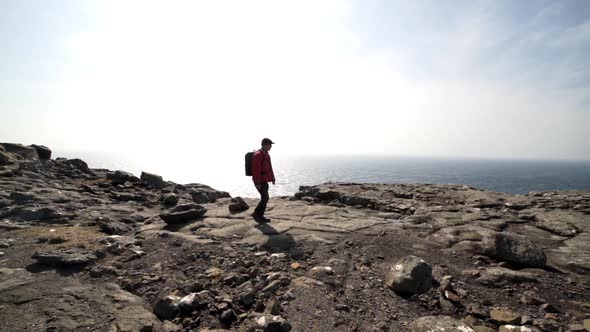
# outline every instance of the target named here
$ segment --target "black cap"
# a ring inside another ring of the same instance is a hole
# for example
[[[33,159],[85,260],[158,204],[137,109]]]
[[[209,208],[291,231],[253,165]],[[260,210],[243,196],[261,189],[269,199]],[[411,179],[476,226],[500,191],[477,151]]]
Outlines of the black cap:
[[[262,141],[261,145],[263,146],[265,145],[272,144],[276,144],[273,142],[268,138],[264,138]]]

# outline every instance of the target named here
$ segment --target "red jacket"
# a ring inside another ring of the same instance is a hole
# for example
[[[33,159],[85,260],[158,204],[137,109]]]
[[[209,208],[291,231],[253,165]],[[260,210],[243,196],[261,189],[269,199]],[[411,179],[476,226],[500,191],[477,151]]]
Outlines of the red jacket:
[[[254,183],[261,183],[266,182],[266,183],[275,181],[275,179],[270,156],[267,151],[260,149],[254,153],[252,160],[252,178]]]

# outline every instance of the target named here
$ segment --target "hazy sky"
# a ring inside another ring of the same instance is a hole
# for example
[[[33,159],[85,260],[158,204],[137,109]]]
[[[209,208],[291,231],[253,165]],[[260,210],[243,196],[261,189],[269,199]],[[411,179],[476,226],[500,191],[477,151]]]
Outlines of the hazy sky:
[[[0,141],[44,144],[60,151],[85,151],[152,154],[156,159],[167,153],[174,155],[240,155],[259,146],[262,136],[277,141],[273,154],[376,154],[502,158],[590,159],[590,1],[471,1],[367,1],[276,1],[114,1],[0,0]]]

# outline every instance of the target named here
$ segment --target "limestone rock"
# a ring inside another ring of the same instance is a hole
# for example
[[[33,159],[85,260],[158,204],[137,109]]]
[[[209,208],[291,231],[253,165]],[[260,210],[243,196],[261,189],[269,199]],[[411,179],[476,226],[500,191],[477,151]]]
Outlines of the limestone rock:
[[[492,286],[500,286],[510,283],[537,282],[537,279],[534,274],[526,272],[516,271],[501,267],[491,267],[481,271],[475,271],[478,277],[476,281],[482,284]]]
[[[96,174],[89,168],[87,163],[80,159],[76,158],[75,159],[71,159],[61,160],[59,161],[72,172],[70,172],[65,173],[67,174],[71,177],[73,177],[77,176],[76,173],[86,174],[88,175],[95,176]]]
[[[51,223],[58,221],[58,223],[67,223],[68,220],[72,218],[72,215],[65,212],[57,208],[48,206],[39,208],[37,207],[18,207],[11,210],[10,217],[18,219],[28,221],[39,221]]]
[[[35,148],[29,146],[25,146],[21,144],[9,143],[0,143],[4,148],[7,152],[12,153],[19,156],[24,159],[29,160],[37,160],[40,158],[39,157]]]
[[[454,318],[447,316],[426,316],[418,319],[412,322],[409,327],[408,331],[413,332],[430,332],[434,331],[457,332],[474,332],[474,330],[471,326],[466,323],[456,320]]]
[[[169,212],[160,214],[161,219],[165,222],[169,224],[176,224],[183,223],[200,218],[208,211],[200,205],[194,204],[184,204],[177,206]]]
[[[423,260],[415,256],[410,255],[402,259],[392,266],[386,275],[385,282],[386,286],[398,293],[403,294],[417,294],[427,292],[432,286],[432,269],[430,265]]]
[[[8,165],[13,163],[15,162],[15,158],[10,154],[3,151],[0,151],[0,166],[4,165]]]
[[[255,318],[256,325],[264,332],[287,332],[291,331],[292,327],[284,318],[280,316],[270,315],[261,315]]]
[[[173,318],[180,312],[179,305],[181,298],[174,295],[169,295],[159,299],[156,303],[154,307],[154,312],[159,318],[164,319],[169,319]]]
[[[171,193],[164,196],[163,201],[165,205],[173,206],[177,204],[179,199],[178,200],[178,196],[172,193]]]
[[[530,305],[539,305],[545,303],[546,301],[541,298],[536,294],[532,291],[525,291],[519,300],[520,303]]]
[[[266,314],[275,315],[279,315],[280,313],[280,303],[276,296],[272,296],[268,301],[266,304],[265,311]]]
[[[308,271],[307,276],[311,278],[323,281],[328,281],[331,279],[333,279],[334,271],[331,267],[327,266],[318,266],[314,267]]]
[[[155,174],[144,172],[142,172],[140,177],[141,183],[155,188],[160,189],[164,188],[166,185],[166,183],[161,176]]]
[[[237,319],[237,317],[235,313],[232,309],[227,309],[223,311],[220,316],[220,320],[226,324],[230,324]]]
[[[191,196],[194,202],[199,204],[214,203],[218,199],[218,195],[213,191],[203,190],[197,190],[199,191],[195,191],[191,192]]]
[[[94,261],[98,259],[95,252],[87,249],[77,248],[71,248],[71,249],[40,252],[35,253],[32,258],[36,260],[41,264],[53,266],[64,266],[81,265],[85,265]]]
[[[117,275],[117,270],[116,268],[112,266],[103,265],[100,265],[93,267],[90,271],[89,275],[94,278],[98,278],[107,275]]]
[[[495,321],[502,324],[511,324],[520,323],[521,319],[521,315],[507,308],[493,308],[490,312],[490,316],[491,320]]]
[[[130,227],[125,224],[121,222],[114,221],[108,220],[103,220],[98,222],[100,229],[105,233],[111,235],[118,235],[123,234],[129,231]]]
[[[467,306],[466,311],[468,313],[476,317],[481,318],[485,318],[489,317],[489,310],[485,307],[481,305],[472,303]]]
[[[41,145],[36,145],[34,144],[30,146],[33,147],[36,151],[39,158],[39,159],[44,160],[50,160],[51,158],[52,152],[48,147]]]
[[[514,233],[500,232],[484,236],[482,243],[484,254],[505,261],[531,267],[542,267],[546,265],[547,258],[543,250],[526,238]]]
[[[198,293],[191,293],[180,300],[178,305],[181,311],[189,313],[195,310],[200,310],[206,308],[213,299],[212,298],[210,293],[206,291],[202,291]]]
[[[136,176],[128,172],[118,170],[116,171],[107,173],[106,177],[115,185],[120,184],[122,184],[126,182],[130,182],[135,183],[140,181],[140,179]]]
[[[100,286],[82,283],[75,278],[64,277],[54,272],[31,273],[24,269],[14,269],[0,268],[0,325],[3,331],[25,331],[38,330],[39,326],[44,331],[78,331],[87,330],[92,327],[103,325],[105,331],[135,332],[140,331],[157,331],[160,326],[160,322],[154,314],[144,308],[144,303],[142,299],[123,290],[118,285],[111,283],[105,283]],[[39,317],[53,317],[31,329],[31,322],[39,321]],[[104,317],[113,317],[105,326]],[[26,311],[21,308],[23,304],[30,306]]]
[[[245,211],[249,209],[249,207],[247,203],[240,197],[236,197],[231,199],[231,202],[229,206],[229,211],[232,213],[237,213]]]

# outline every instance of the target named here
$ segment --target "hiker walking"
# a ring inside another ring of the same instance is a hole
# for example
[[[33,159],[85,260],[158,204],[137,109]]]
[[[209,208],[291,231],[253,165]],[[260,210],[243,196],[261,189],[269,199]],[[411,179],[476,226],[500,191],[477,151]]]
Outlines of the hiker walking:
[[[274,143],[269,138],[264,138],[261,143],[262,148],[255,152],[252,158],[252,178],[255,186],[259,193],[260,193],[261,199],[254,212],[252,215],[257,222],[270,222],[270,219],[264,217],[264,215],[269,198],[269,182],[275,183],[275,178],[269,153]]]

